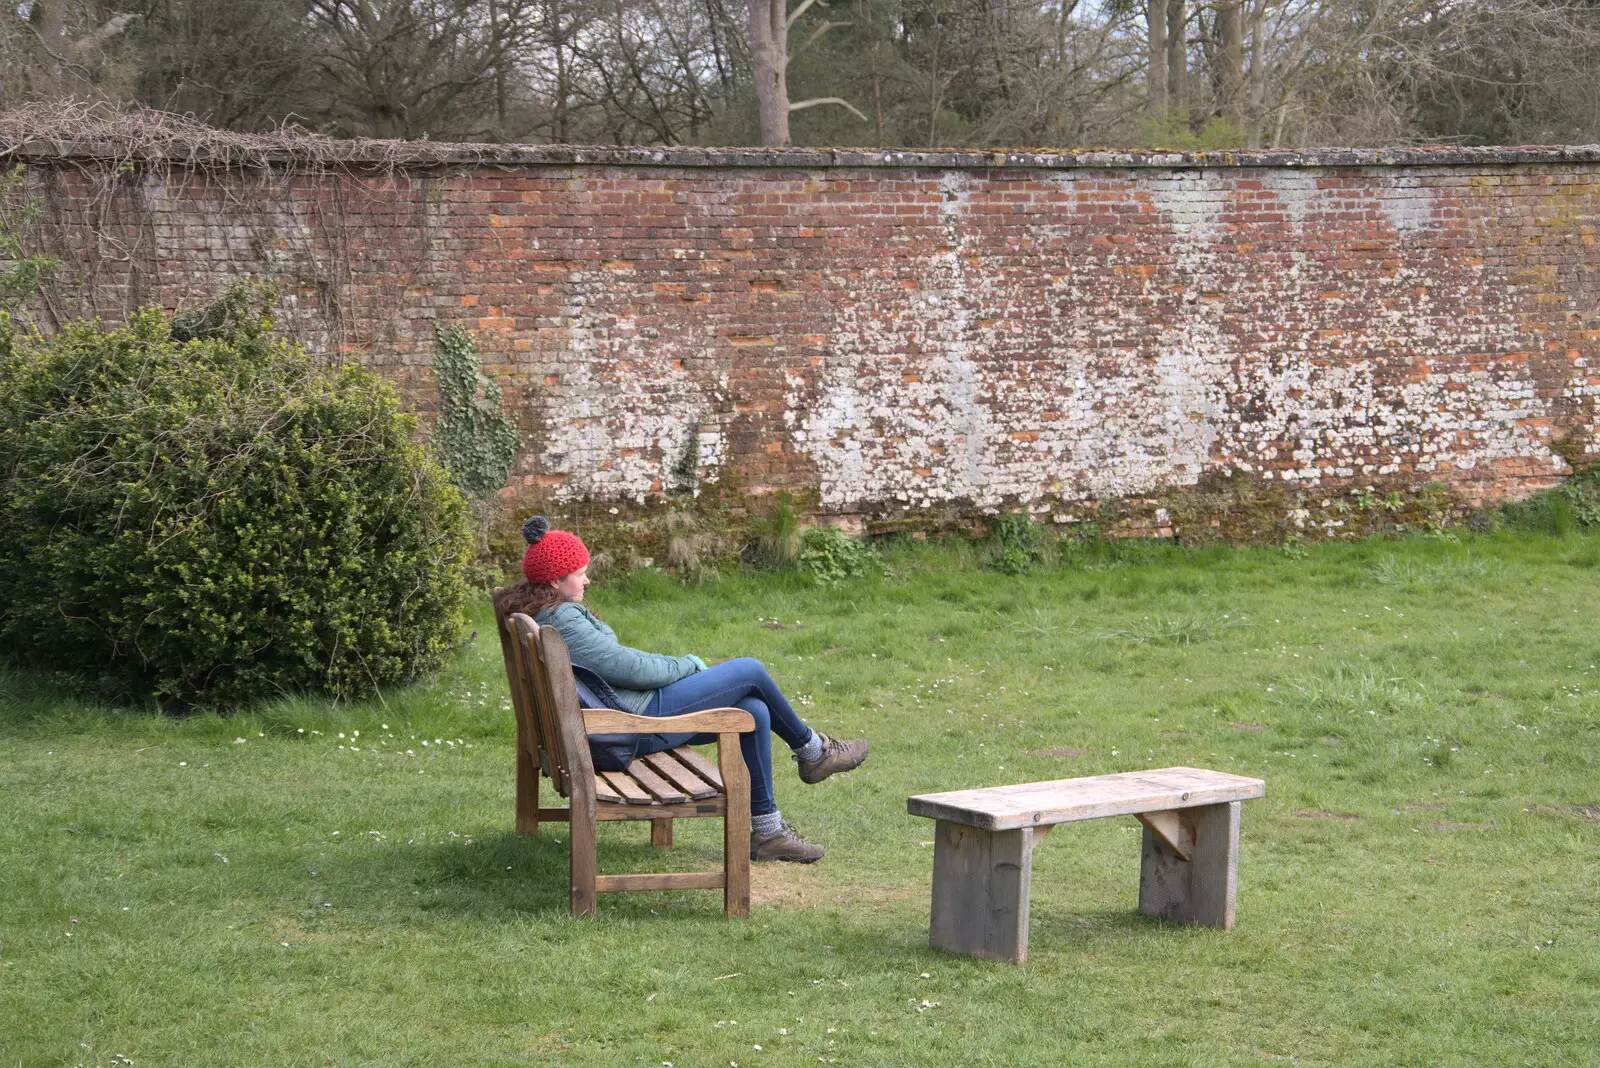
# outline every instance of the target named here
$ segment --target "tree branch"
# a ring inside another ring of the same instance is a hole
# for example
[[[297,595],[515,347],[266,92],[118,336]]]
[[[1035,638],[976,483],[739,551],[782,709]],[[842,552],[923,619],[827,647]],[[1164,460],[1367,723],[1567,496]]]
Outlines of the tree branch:
[[[827,32],[831,29],[850,26],[854,22],[846,21],[827,21],[814,30],[798,47],[789,52],[788,57],[790,63],[803,53]]]
[[[70,48],[76,52],[81,52],[93,46],[102,44],[119,35],[141,16],[131,13],[123,13],[113,17],[97,29],[70,44]]]
[[[830,104],[844,107],[863,122],[869,121],[868,117],[852,105],[841,98],[832,97],[828,98],[814,98],[804,101],[790,104],[788,109],[792,112],[820,105]]]
[[[825,0],[802,0],[802,3],[787,17],[785,29],[793,26],[813,4],[826,8],[828,5]]]

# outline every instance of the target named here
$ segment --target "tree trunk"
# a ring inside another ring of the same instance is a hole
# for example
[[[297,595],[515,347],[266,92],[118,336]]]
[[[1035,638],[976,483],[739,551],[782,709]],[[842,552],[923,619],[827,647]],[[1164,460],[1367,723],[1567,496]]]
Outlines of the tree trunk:
[[[1167,20],[1167,95],[1170,111],[1176,115],[1181,115],[1186,106],[1187,86],[1187,52],[1185,0],[1167,0],[1166,8]]]
[[[787,147],[790,143],[789,118],[789,100],[786,83],[787,51],[787,12],[785,0],[747,0],[748,28],[762,145],[766,147]]]
[[[1243,38],[1240,0],[1224,0],[1216,6],[1217,61],[1215,90],[1216,94],[1215,113],[1220,116],[1236,117],[1239,111],[1241,80],[1243,69]]]
[[[1011,96],[1001,44],[1001,37],[1005,28],[1000,23],[1006,9],[997,12],[990,8],[986,0],[982,0],[983,11],[985,26],[988,32],[988,40],[999,98],[1003,101],[1009,102]]]
[[[30,48],[34,55],[39,83],[31,87],[32,95],[47,98],[64,94],[63,85],[67,73],[64,16],[62,0],[35,0],[27,18],[36,37]]]
[[[882,81],[879,48],[880,35],[871,0],[864,0],[864,9],[868,31],[871,35],[869,51],[869,75],[872,87],[873,101],[873,113],[876,137],[874,142],[876,147],[883,147],[885,142],[882,95]]]
[[[1249,67],[1246,77],[1247,83],[1248,119],[1252,132],[1251,147],[1265,147],[1262,129],[1266,79],[1263,64],[1263,42],[1266,0],[1252,0],[1248,32],[1249,42]]]
[[[574,141],[570,129],[570,101],[572,93],[571,78],[566,50],[566,39],[564,34],[557,37],[555,48],[556,70],[555,97],[553,111],[555,142],[561,144],[570,144]]]
[[[1148,34],[1147,97],[1150,114],[1159,118],[1165,114],[1167,107],[1167,0],[1146,0],[1146,14]]]
[[[503,141],[507,135],[507,86],[505,66],[504,36],[502,35],[498,10],[495,0],[490,0],[488,13],[491,40],[496,50],[494,73],[497,137]]]
[[[717,75],[717,83],[725,92],[733,85],[733,75],[731,67],[731,49],[724,39],[727,17],[720,0],[706,0],[705,7],[713,61]]]
[[[35,0],[29,12],[29,22],[43,45],[59,55],[64,44],[64,15],[62,9],[62,0]]]

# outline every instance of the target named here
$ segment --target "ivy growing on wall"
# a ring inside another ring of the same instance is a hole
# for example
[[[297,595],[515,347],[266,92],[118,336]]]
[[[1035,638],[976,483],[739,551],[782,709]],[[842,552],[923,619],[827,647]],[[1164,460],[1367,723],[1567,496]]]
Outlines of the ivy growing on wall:
[[[503,411],[501,387],[490,378],[480,373],[477,350],[470,334],[459,325],[435,329],[439,350],[433,364],[440,392],[440,407],[431,438],[434,451],[454,482],[472,498],[481,500],[493,497],[507,483],[519,449],[519,437],[515,420]]]
[[[695,496],[698,486],[700,421],[696,419],[689,423],[687,437],[683,451],[671,468],[672,482],[669,493],[674,496]]]

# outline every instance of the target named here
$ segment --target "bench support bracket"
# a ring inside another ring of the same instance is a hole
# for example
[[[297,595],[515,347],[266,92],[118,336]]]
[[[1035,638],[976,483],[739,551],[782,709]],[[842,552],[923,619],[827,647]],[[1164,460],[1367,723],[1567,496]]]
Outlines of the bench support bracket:
[[[1182,815],[1182,810],[1167,810],[1136,814],[1136,818],[1165,845],[1180,858],[1185,861],[1192,860],[1194,844],[1193,824]]]
[[[1241,801],[1139,815],[1145,827],[1142,837],[1139,909],[1144,914],[1184,923],[1230,930],[1234,923]]]

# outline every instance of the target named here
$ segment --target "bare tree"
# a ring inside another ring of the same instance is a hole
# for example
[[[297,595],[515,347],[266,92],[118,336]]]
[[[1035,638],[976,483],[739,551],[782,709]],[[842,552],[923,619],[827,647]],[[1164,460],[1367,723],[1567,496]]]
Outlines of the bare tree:
[[[600,0],[582,9],[566,6],[568,20],[576,9],[587,13],[581,18],[563,23],[552,12],[525,65],[535,88],[544,95],[552,115],[541,127],[555,130],[558,140],[574,139],[687,143],[697,141],[726,105],[728,91],[738,78],[736,58],[728,51],[730,32],[720,4],[703,0]]]
[[[185,112],[232,129],[262,129],[292,120],[334,135],[678,143],[833,143],[1009,145],[1174,144],[1191,147],[1458,142],[1600,141],[1600,0],[1071,0],[746,0],[742,7],[720,0],[16,0],[0,8],[0,103],[65,98],[139,104]]]
[[[192,114],[213,125],[234,129],[259,129],[273,126],[303,103],[300,93],[308,57],[309,38],[306,30],[307,0],[154,0],[133,32],[143,53],[137,84],[141,99],[163,109]]]
[[[1,15],[5,26],[0,31],[0,44],[5,62],[0,69],[0,92],[9,103],[63,97],[114,98],[127,95],[138,64],[124,62],[129,29],[139,21],[143,5],[102,0],[34,0],[30,3],[9,4]]]
[[[789,118],[790,112],[822,105],[839,105],[866,122],[867,117],[841,97],[814,98],[795,103],[789,100],[787,76],[790,61],[832,29],[851,25],[846,21],[825,20],[813,28],[809,36],[790,54],[789,31],[813,6],[827,8],[826,0],[802,0],[792,13],[787,10],[786,0],[747,0],[747,28],[762,144],[771,147],[787,146],[790,142]]]
[[[497,75],[511,52],[524,41],[534,0],[499,0],[491,20],[487,0],[311,0],[307,19],[316,42],[310,57],[310,73],[314,79],[312,112],[341,132],[383,137],[424,138],[444,132],[481,137],[492,134],[495,124],[488,122]]]

